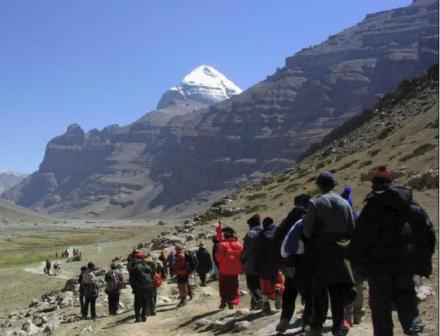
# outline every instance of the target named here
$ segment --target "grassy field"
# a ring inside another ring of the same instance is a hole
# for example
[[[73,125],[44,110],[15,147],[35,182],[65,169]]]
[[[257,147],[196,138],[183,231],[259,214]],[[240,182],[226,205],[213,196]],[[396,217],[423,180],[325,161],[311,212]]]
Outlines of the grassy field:
[[[76,247],[86,245],[133,238],[145,231],[146,228],[136,227],[105,227],[83,228],[47,228],[35,229],[27,228],[19,229],[3,230],[3,236],[0,240],[0,268],[36,263],[47,258],[54,259],[57,252],[59,256],[61,251],[68,247],[72,246]]]

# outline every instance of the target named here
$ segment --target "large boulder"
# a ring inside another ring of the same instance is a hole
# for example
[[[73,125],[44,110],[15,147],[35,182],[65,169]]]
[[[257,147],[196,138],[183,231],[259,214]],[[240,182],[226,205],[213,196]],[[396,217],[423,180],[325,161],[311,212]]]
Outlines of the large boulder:
[[[39,328],[32,322],[33,321],[29,319],[25,321],[22,326],[22,330],[26,332],[28,336],[33,335],[34,335],[40,332],[40,328]]]
[[[57,296],[57,300],[58,304],[61,308],[72,307],[74,303],[74,299],[73,292],[71,291],[65,291],[67,292],[62,292]]]
[[[412,188],[417,190],[421,190],[425,188],[428,189],[434,189],[439,187],[439,173],[438,169],[431,169],[412,175],[410,178],[408,182],[408,186]]]

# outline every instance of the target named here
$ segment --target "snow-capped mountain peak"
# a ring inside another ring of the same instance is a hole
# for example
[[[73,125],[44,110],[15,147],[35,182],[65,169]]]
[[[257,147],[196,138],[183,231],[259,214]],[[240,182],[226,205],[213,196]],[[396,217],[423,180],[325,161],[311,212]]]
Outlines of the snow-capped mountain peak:
[[[202,65],[197,67],[184,77],[180,85],[174,86],[163,94],[158,105],[158,109],[163,108],[172,104],[178,100],[184,100],[188,98],[204,104],[209,104],[221,101],[229,98],[236,94],[243,92],[239,87],[220,72],[213,67],[208,65]]]

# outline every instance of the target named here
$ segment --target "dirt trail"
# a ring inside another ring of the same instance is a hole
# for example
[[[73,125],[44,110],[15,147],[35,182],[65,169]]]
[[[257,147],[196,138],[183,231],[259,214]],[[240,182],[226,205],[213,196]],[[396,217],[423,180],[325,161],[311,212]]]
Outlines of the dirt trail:
[[[57,263],[61,264],[61,271],[56,277],[63,279],[69,279],[75,276],[75,274],[64,267],[62,267],[67,265],[67,259],[63,258],[64,259],[57,259],[51,260],[52,265],[51,272],[50,276],[55,276],[53,273],[54,269],[53,268],[53,264]],[[22,268],[22,271],[34,274],[42,275],[43,276],[48,276],[44,273],[45,263],[44,261],[36,265],[28,265]],[[96,245],[96,251],[95,255],[101,255],[102,249],[100,245]],[[69,257],[73,255],[73,249],[75,249],[71,246],[66,249],[69,253]]]
[[[97,313],[99,317],[96,321],[78,320],[74,322],[65,324],[56,332],[54,336],[69,335],[78,335],[80,331],[89,325],[93,328],[93,336],[114,336],[125,335],[136,336],[159,335],[188,336],[193,335],[223,335],[230,334],[268,336],[283,335],[276,332],[275,328],[280,318],[280,311],[274,311],[270,316],[262,315],[260,311],[252,312],[246,316],[235,317],[235,321],[249,321],[251,324],[249,329],[238,333],[231,330],[216,331],[210,326],[213,322],[231,317],[237,314],[240,309],[249,307],[249,295],[241,296],[241,304],[234,310],[218,310],[219,301],[218,282],[209,282],[207,287],[196,287],[194,291],[194,298],[183,307],[176,308],[178,301],[175,297],[177,284],[165,283],[158,291],[158,301],[161,302],[163,297],[171,298],[171,302],[159,303],[157,307],[157,315],[149,317],[145,323],[134,323],[134,313],[131,307],[116,316],[108,316],[106,303],[97,307]],[[437,302],[434,295],[420,305],[422,316],[427,326],[423,335],[435,335],[436,326],[434,317],[425,314]],[[367,311],[365,319],[361,324],[352,328],[349,335],[354,336],[372,335],[371,315],[366,299],[365,304]],[[284,335],[304,335],[294,317],[289,328]],[[324,336],[331,336],[331,319],[329,315],[324,326]],[[397,317],[394,312],[395,331],[394,335],[403,336]],[[301,303],[297,300],[295,313],[300,315],[302,308]],[[246,289],[245,279],[240,276],[240,288]],[[78,314],[78,308],[73,308],[70,314]],[[209,324],[203,325],[198,324],[209,319]]]

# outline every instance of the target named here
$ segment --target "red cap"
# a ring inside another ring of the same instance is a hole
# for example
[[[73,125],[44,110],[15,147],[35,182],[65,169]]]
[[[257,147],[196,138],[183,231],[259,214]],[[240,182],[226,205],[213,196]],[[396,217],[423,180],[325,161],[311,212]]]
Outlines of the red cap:
[[[144,259],[145,257],[145,253],[142,251],[137,251],[139,252],[135,253],[135,258],[138,259]]]
[[[373,178],[376,177],[378,177],[389,180],[391,182],[393,179],[392,173],[387,170],[385,165],[381,165],[383,166],[379,166],[377,171],[374,173]]]

